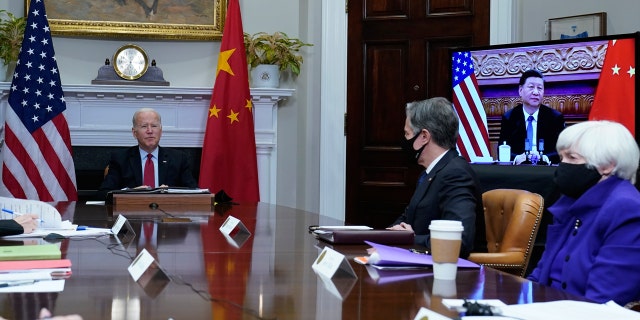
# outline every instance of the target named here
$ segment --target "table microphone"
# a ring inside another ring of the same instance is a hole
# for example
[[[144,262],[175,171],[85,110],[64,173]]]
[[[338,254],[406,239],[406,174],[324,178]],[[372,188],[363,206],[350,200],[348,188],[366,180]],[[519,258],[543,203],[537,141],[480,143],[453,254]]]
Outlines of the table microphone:
[[[160,220],[163,222],[191,222],[193,221],[189,218],[185,217],[176,217],[175,215],[171,214],[160,208],[158,204],[154,202],[150,202],[149,207],[153,210],[158,210],[164,214],[169,217],[164,217]]]

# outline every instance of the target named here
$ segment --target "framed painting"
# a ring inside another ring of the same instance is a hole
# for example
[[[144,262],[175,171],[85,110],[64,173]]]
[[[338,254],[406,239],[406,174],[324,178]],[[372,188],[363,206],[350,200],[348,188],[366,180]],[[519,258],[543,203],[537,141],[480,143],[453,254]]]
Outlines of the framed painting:
[[[108,38],[137,38],[187,40],[221,40],[228,0],[74,0],[44,0],[50,27],[53,35],[66,36],[78,36]],[[29,0],[25,0],[25,11],[29,6]]]
[[[597,13],[564,17],[549,19],[548,22],[548,39],[551,40],[561,39],[582,38],[601,36],[606,35],[606,12],[601,12]]]

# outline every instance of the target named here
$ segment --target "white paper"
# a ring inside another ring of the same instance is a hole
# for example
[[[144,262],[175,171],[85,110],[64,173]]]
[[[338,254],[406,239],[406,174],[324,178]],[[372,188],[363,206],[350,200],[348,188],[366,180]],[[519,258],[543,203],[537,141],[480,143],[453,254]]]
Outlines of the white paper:
[[[233,229],[240,223],[240,220],[232,216],[229,216],[221,226],[219,229],[223,234],[230,234]]]
[[[172,188],[168,188],[166,192],[169,193],[185,194],[204,193],[210,193],[209,189],[188,189]]]
[[[504,316],[497,316],[493,315],[495,316],[463,316],[459,319],[462,320],[526,320],[524,319],[516,318]]]
[[[313,228],[318,231],[327,230],[371,230],[374,228],[367,226],[357,226],[353,225],[355,226],[318,226]]]
[[[613,319],[640,320],[640,313],[624,308],[614,303],[603,304],[566,300],[534,303],[528,304],[512,305],[501,307],[504,316],[508,316],[530,320],[564,320],[569,319],[592,320]]]
[[[132,263],[128,268],[128,270],[134,281],[137,281],[153,262],[155,260],[151,254],[145,249],[143,249],[136,259]]]
[[[119,215],[115,222],[110,230],[112,234],[117,235],[120,231],[120,230],[127,220],[123,215]]]
[[[66,229],[37,229],[33,232],[28,234],[23,234],[1,237],[4,239],[27,238],[34,238],[32,237],[41,238],[51,233],[59,234],[64,237],[92,237],[104,235],[112,234],[110,229],[104,228],[94,228],[88,227],[84,230]]]
[[[331,280],[338,270],[342,270],[347,273],[351,277],[358,278],[355,272],[343,254],[328,247],[324,247],[316,259],[311,267],[316,274],[320,276]]]
[[[167,188],[163,187],[153,188],[130,188],[126,187],[121,189],[121,191],[130,191],[131,193],[150,194],[160,194],[164,193],[179,194],[197,194],[210,193],[209,189],[201,189],[197,188],[193,189],[187,188]]]
[[[7,209],[19,214],[33,214],[38,215],[41,220],[41,228],[59,228],[61,223],[61,216],[58,210],[54,207],[51,204],[36,200],[16,199],[17,198],[0,197],[0,208]],[[12,219],[16,217],[14,215],[6,212],[0,211],[0,215],[1,219]]]
[[[35,270],[33,271],[11,271],[7,272],[7,271],[0,272],[0,283],[15,281],[20,280],[51,280],[51,271]]]
[[[62,292],[64,289],[65,280],[52,280],[48,281],[38,281],[33,284],[27,285],[8,287],[4,288],[0,288],[0,293],[23,292]]]
[[[339,268],[342,262],[345,258],[343,255],[332,249],[325,247],[316,260],[312,266],[313,270],[318,274],[329,279],[333,277],[336,272]]]

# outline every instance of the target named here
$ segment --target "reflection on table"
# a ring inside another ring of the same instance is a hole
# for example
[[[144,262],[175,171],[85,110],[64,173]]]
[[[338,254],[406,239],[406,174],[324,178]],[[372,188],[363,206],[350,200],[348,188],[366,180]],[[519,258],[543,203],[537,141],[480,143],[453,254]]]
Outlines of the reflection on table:
[[[136,239],[121,244],[112,237],[92,239],[67,239],[61,242],[64,256],[72,261],[73,274],[66,282],[64,291],[46,299],[31,299],[28,295],[0,294],[0,316],[15,320],[45,305],[56,314],[78,313],[86,319],[372,319],[413,319],[420,307],[427,307],[450,317],[455,316],[441,304],[442,298],[500,299],[509,304],[579,298],[491,269],[461,270],[455,283],[436,283],[431,275],[410,277],[401,280],[373,278],[365,267],[352,261],[353,256],[366,254],[366,245],[336,246],[332,248],[346,255],[358,278],[334,283],[335,289],[323,282],[310,267],[325,245],[308,233],[308,226],[341,223],[312,213],[280,206],[260,203],[239,205],[190,217],[193,222],[163,222],[164,212],[154,211],[132,213],[129,219],[136,232]],[[127,269],[141,247],[153,249],[160,265],[170,276],[173,281],[149,278],[143,284],[134,282]],[[75,204],[74,223],[109,228],[118,214],[108,207],[79,204]],[[232,243],[218,230],[229,214],[239,219],[253,234],[240,245]],[[167,210],[172,215],[195,211],[188,208]],[[149,242],[139,238],[150,234]]]

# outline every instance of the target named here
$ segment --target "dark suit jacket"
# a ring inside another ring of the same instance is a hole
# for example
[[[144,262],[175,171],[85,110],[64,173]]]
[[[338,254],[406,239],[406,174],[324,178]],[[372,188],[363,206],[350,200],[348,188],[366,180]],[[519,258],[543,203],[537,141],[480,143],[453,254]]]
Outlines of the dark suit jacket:
[[[544,148],[543,153],[548,156],[551,163],[559,163],[559,158],[556,148],[558,136],[565,127],[565,121],[561,112],[544,105],[540,105],[537,123],[537,139],[544,139]],[[511,148],[511,161],[517,155],[524,153],[524,142],[526,138],[526,123],[522,104],[519,105],[508,111],[502,117],[500,135],[498,145],[502,145],[505,140]]]
[[[23,228],[19,223],[12,219],[7,219],[5,220],[0,220],[0,236],[5,236],[21,234],[25,231],[24,230]]]
[[[428,228],[432,220],[458,220],[462,222],[464,229],[462,238],[461,257],[466,258],[470,252],[486,252],[486,234],[480,185],[475,173],[465,159],[459,156],[455,150],[449,150],[438,162],[422,183],[418,185],[404,213],[395,221],[393,225],[403,222],[410,224],[416,234],[415,243],[430,248],[430,233]]]
[[[143,185],[142,168],[142,163],[138,145],[118,152],[114,152],[111,156],[108,173],[99,189],[99,193],[104,197],[108,191],[121,189],[126,187],[131,188],[137,187]],[[169,148],[159,147],[158,158],[158,181],[159,185],[167,185],[170,187],[182,187],[197,188],[197,183],[192,174],[191,166],[188,157],[184,152]]]

